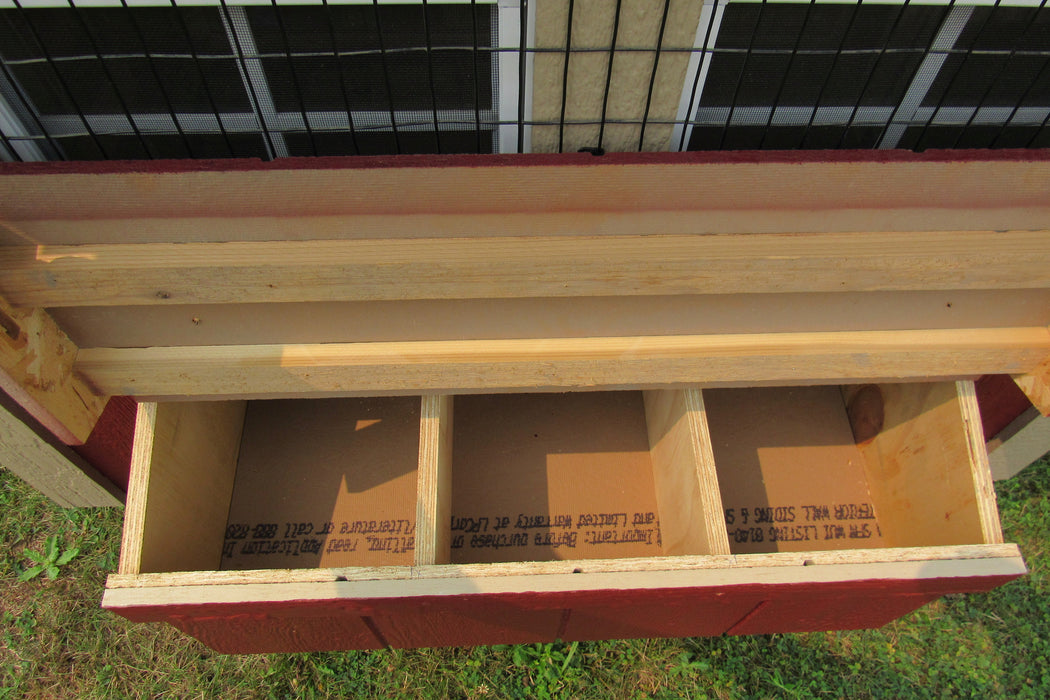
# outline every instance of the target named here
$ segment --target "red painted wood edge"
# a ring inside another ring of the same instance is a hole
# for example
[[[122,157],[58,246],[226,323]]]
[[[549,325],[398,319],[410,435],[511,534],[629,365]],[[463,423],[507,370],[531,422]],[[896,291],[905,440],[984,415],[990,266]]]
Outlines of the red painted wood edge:
[[[831,583],[751,584],[690,588],[449,595],[400,598],[320,600],[132,607],[112,610],[136,622],[165,621],[223,653],[254,653],[392,647],[454,646],[553,641],[559,637],[574,639],[687,636],[812,631],[879,627],[947,593],[985,591],[1012,580],[1016,575],[915,580],[863,580]]]
[[[546,154],[483,154],[299,157],[264,161],[257,159],[230,159],[118,161],[66,161],[17,163],[0,163],[0,175],[53,174],[157,173],[398,168],[572,166],[658,164],[745,164],[812,163],[998,162],[1050,160],[1050,149],[944,150],[917,152],[902,150],[839,150],[725,151],[611,153],[599,157],[584,153]]]
[[[137,402],[129,397],[111,397],[88,439],[84,444],[72,447],[76,452],[123,491],[127,491],[137,410]]]

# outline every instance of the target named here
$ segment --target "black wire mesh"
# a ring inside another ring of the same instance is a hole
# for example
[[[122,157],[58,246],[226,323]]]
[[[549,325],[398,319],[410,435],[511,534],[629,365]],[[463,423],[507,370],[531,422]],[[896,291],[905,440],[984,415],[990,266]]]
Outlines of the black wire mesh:
[[[1050,14],[1045,1],[1021,7],[1004,0],[977,7],[953,0],[934,5],[914,3],[710,0],[701,14],[699,1],[684,42],[678,6],[667,0],[652,0],[648,14],[625,16],[621,1],[610,2],[602,17],[570,0],[548,0],[564,7],[559,21],[537,17],[528,0],[507,9],[486,0],[390,5],[376,1],[347,5],[338,0],[301,4],[183,6],[164,0],[155,7],[81,7],[69,0],[46,7],[0,7],[0,154],[5,160],[250,157],[419,153],[800,148],[1050,147]]]

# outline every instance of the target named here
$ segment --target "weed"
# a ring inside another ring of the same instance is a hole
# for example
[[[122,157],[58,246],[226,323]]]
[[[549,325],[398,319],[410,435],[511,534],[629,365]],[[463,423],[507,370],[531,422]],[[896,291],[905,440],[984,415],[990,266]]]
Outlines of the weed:
[[[19,580],[25,582],[37,577],[42,573],[46,573],[47,577],[52,580],[58,578],[60,567],[67,566],[79,553],[79,548],[60,550],[58,536],[52,535],[47,538],[43,552],[39,552],[28,549],[23,549],[23,556],[31,560],[35,564],[24,570],[19,576]]]

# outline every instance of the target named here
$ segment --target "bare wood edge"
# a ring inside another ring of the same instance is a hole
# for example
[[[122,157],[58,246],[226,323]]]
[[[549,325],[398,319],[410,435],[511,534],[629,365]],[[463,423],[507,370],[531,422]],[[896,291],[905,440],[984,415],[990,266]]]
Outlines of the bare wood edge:
[[[0,393],[0,452],[4,467],[62,507],[120,507],[123,495],[113,483],[40,425],[31,425],[37,422],[4,394]]]
[[[730,555],[730,547],[715,459],[702,391],[698,387],[685,391],[686,409],[691,431],[695,436],[695,444],[698,451],[697,478],[702,506],[710,539],[711,554],[720,555]]]
[[[415,542],[415,566],[446,564],[451,561],[451,468],[453,405],[451,395],[423,395],[421,406]]]
[[[901,380],[967,377],[1023,370],[1036,365],[1050,352],[1050,333],[1042,326],[1013,328],[657,336],[270,345],[81,349],[77,369],[109,394],[184,400],[188,397],[259,398],[272,395],[305,396],[398,393],[539,390],[586,388],[754,385],[784,383],[847,383],[851,380]]]
[[[996,545],[957,545],[909,548],[860,549],[853,550],[773,553],[738,555],[699,555],[622,559],[595,559],[489,564],[463,564],[430,566],[352,567],[328,569],[295,569],[154,573],[134,575],[111,574],[106,585],[113,588],[219,584],[228,585],[273,582],[324,582],[377,580],[381,581],[417,578],[471,578],[513,575],[571,574],[578,569],[588,573],[611,573],[627,571],[698,570],[726,568],[787,567],[882,562],[909,562],[954,559],[976,559],[1020,556],[1016,544]]]
[[[133,441],[133,446],[118,570],[119,574],[137,575],[140,571],[148,492],[158,405],[152,402],[143,402],[138,404]]]
[[[108,396],[100,395],[74,370],[78,349],[43,308],[15,309],[0,295],[0,388],[57,437],[68,445],[82,444],[87,440],[107,404]]]
[[[934,231],[770,234],[664,235],[660,212],[653,212],[649,235],[593,236],[551,236],[538,232],[531,236],[430,239],[269,241],[214,243],[159,243],[59,246],[0,246],[0,288],[14,304],[39,307],[282,302],[304,302],[629,295],[763,293],[1040,288],[1050,285],[1050,231]]]
[[[961,380],[956,382],[957,394],[965,431],[974,488],[984,541],[989,544],[1001,544],[1004,540],[983,430],[974,382],[970,380]]]
[[[993,480],[997,481],[1011,478],[1050,451],[1050,416],[1045,416],[1032,405],[986,444]]]
[[[1025,374],[1014,375],[1013,378],[1018,387],[1022,390],[1034,406],[1045,416],[1050,416],[1050,357],[1037,367]]]
[[[665,553],[711,554],[722,555],[730,553],[714,459],[702,396],[698,388],[649,391],[643,393],[661,527],[661,537]]]
[[[549,572],[539,576],[530,573],[480,577],[420,577],[396,580],[348,580],[225,585],[187,585],[166,587],[106,588],[102,607],[114,610],[162,606],[196,606],[200,604],[339,600],[353,599],[510,593],[573,592],[602,590],[687,589],[744,586],[851,584],[861,580],[939,580],[939,590],[960,592],[985,588],[968,580],[975,577],[1014,578],[1027,572],[1024,561],[1015,547],[999,553],[970,557],[939,557],[926,559],[838,561],[824,565],[762,566],[758,564],[700,569],[637,570],[578,573]],[[951,586],[952,578],[963,578],[959,585]]]

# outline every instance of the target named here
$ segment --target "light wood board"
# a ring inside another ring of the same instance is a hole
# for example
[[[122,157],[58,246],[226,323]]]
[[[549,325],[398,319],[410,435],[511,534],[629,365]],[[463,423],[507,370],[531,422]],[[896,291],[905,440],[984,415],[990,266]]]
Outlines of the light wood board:
[[[249,397],[481,392],[702,385],[709,386],[816,383],[977,376],[990,373],[1016,373],[1037,365],[1050,351],[1050,334],[1045,327],[1019,328],[747,334],[704,336],[655,336],[297,345],[225,346],[165,348],[82,349],[76,367],[103,391],[111,394],[184,400],[188,397]]]
[[[614,237],[548,236],[436,239],[115,244],[107,245],[0,247],[0,290],[12,303],[38,307],[376,300],[639,295],[879,291],[884,290],[1034,288],[1050,286],[1050,235],[1046,230],[1022,231],[936,231],[711,235],[626,235]],[[660,233],[659,215],[652,215],[653,233]]]
[[[221,402],[189,402],[178,404],[140,403],[138,408],[119,568],[119,572],[127,574],[218,569],[242,431],[245,408],[244,401]]]

